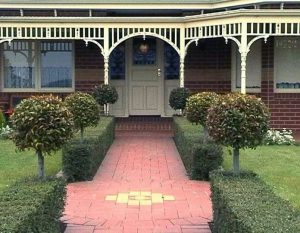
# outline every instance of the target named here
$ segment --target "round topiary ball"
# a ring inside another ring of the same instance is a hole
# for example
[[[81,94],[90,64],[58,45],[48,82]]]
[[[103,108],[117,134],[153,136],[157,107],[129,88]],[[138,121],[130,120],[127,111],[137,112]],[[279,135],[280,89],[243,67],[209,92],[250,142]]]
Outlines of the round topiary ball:
[[[42,96],[34,96],[30,98],[22,100],[22,102],[16,106],[15,110],[11,118],[12,127],[14,131],[12,138],[18,149],[23,150],[32,148],[39,152],[48,154],[59,149],[72,137],[74,125],[72,114],[65,105],[60,98],[52,95],[44,95]]]
[[[188,89],[183,87],[181,87],[179,88],[173,89],[170,94],[169,99],[169,103],[171,107],[175,110],[184,110],[186,106],[186,102],[188,97],[189,97],[190,93]]]
[[[93,93],[93,97],[96,99],[97,103],[101,105],[102,106],[108,104],[114,104],[118,99],[118,94],[115,88],[115,87],[112,86],[108,84],[102,84],[104,85],[97,86],[94,88]]]
[[[218,99],[218,94],[217,94],[213,92],[202,92],[190,96],[187,100],[186,109],[185,108],[186,114],[186,116],[189,121],[193,123],[200,124],[203,126],[205,126],[207,115],[207,113],[208,109],[216,103]]]
[[[219,98],[216,104],[209,109],[208,112],[206,124],[209,135],[217,142],[226,146],[230,146],[237,149],[248,148],[254,148],[261,144],[262,144],[269,127],[268,125],[270,117],[268,109],[261,99],[254,96],[237,93],[230,93]]]
[[[85,128],[91,126],[97,126],[98,123],[100,118],[100,112],[99,107],[96,101],[93,97],[93,96],[87,93],[80,92],[76,92],[66,97],[65,101],[66,105],[70,111],[73,115],[74,119],[75,128],[80,129],[81,131]]]

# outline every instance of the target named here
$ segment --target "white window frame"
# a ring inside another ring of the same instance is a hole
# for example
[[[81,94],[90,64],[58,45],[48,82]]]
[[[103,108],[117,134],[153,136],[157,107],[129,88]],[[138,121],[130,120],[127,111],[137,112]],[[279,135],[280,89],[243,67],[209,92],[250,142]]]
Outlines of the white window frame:
[[[71,76],[72,80],[72,87],[68,88],[60,88],[56,87],[50,88],[42,88],[41,85],[41,49],[40,51],[41,46],[40,45],[42,41],[38,41],[26,40],[30,42],[34,42],[35,54],[36,54],[35,65],[35,88],[5,88],[4,85],[4,51],[2,48],[1,55],[1,88],[2,92],[24,92],[22,93],[31,92],[44,92],[63,93],[74,92],[75,90],[75,45],[74,41],[71,41],[72,47],[72,66],[71,70],[72,72]],[[52,42],[63,42],[65,41],[60,41],[54,40],[56,41],[49,41]],[[3,49],[3,44],[2,47]]]
[[[277,70],[279,66],[279,62],[280,63],[278,59],[279,57],[278,51],[276,49],[276,40],[278,37],[276,38],[275,36],[274,41],[274,66],[273,71],[274,69],[274,76],[273,74],[274,80],[274,92],[277,93],[300,93],[300,88],[296,89],[292,88],[278,88],[276,87],[278,76]],[[291,38],[295,39],[295,37],[289,36],[291,37],[283,36],[287,39]],[[282,80],[283,82],[285,81],[283,80]],[[299,82],[300,84],[300,79]],[[298,38],[297,36],[296,38]],[[300,43],[300,40],[299,41]]]
[[[240,92],[242,88],[238,88],[236,84],[237,84],[237,79],[240,79],[240,77],[237,77],[238,71],[237,69],[241,69],[241,65],[237,64],[238,60],[239,53],[238,48],[234,42],[232,42],[231,45],[231,88],[232,92]],[[262,55],[261,57],[262,51],[262,45],[261,41],[256,41],[255,43],[260,43],[260,45],[258,48],[261,50],[259,51],[260,55],[258,61],[254,61],[260,65],[257,68],[259,69],[258,73],[260,74],[260,87],[256,88],[246,88],[246,92],[253,93],[260,93],[261,91],[262,63]],[[246,84],[248,78],[249,80],[249,76],[248,72],[252,72],[249,68],[249,63],[253,61],[249,55],[250,55],[251,51],[250,51],[247,56],[247,71]],[[254,45],[253,43],[252,48],[252,50]]]

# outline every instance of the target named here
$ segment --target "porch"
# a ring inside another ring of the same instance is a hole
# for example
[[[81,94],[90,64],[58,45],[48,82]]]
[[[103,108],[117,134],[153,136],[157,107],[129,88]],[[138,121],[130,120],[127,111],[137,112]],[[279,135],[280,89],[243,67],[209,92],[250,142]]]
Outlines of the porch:
[[[82,17],[4,17],[0,23],[0,35],[2,46],[2,69],[0,105],[13,105],[20,99],[33,94],[54,93],[64,96],[76,90],[90,92],[94,86],[103,83],[110,83],[116,87],[120,97],[118,102],[110,109],[115,116],[150,115],[171,116],[174,112],[168,107],[168,95],[173,88],[185,86],[193,91],[215,91],[221,93],[236,91],[260,95],[272,112],[272,127],[299,129],[300,121],[300,90],[299,71],[298,61],[300,54],[299,44],[300,26],[298,22],[299,10],[259,10],[247,9],[209,14],[180,17]],[[6,78],[8,67],[25,67],[27,80],[17,85],[7,79],[23,77],[12,72]],[[64,82],[45,81],[50,72],[43,72],[52,65],[56,67],[53,73],[63,77]],[[24,52],[29,59],[20,58],[22,64],[15,64],[17,59]],[[57,71],[60,66],[64,72]]]

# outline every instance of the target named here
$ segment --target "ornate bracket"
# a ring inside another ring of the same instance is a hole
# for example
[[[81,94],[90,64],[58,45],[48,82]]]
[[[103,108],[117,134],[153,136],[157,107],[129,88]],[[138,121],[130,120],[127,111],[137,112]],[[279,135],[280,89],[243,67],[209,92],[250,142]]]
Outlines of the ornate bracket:
[[[197,38],[190,40],[185,46],[185,56],[187,53],[187,51],[189,47],[192,43],[195,43],[196,46],[198,46],[198,43],[201,38]]]
[[[269,35],[262,35],[260,36],[255,37],[251,40],[250,41],[247,45],[245,49],[246,49],[246,51],[242,51],[242,45],[240,41],[235,37],[229,36],[224,36],[225,42],[227,44],[229,39],[233,41],[237,44],[240,53],[246,53],[246,56],[250,50],[251,47],[253,43],[260,39],[264,39],[265,44],[266,43],[268,38],[269,38]]]
[[[256,41],[260,39],[264,39],[265,44],[266,43],[268,38],[269,38],[269,35],[261,35],[263,36],[258,36],[254,38],[248,43],[247,47],[248,53],[250,50],[250,48],[252,44]]]
[[[83,39],[85,42],[86,46],[88,46],[88,43],[92,43],[96,45],[97,45],[97,47],[101,50],[101,54],[105,57],[106,55],[103,47],[100,43],[95,40],[87,39]]]
[[[229,39],[235,42],[238,46],[240,49],[241,43],[237,38],[236,38],[232,36],[224,36],[225,42],[227,45],[228,43],[228,41]]]
[[[8,45],[11,46],[11,43],[13,39],[2,39],[1,41],[0,39],[0,44],[7,42],[8,42]]]

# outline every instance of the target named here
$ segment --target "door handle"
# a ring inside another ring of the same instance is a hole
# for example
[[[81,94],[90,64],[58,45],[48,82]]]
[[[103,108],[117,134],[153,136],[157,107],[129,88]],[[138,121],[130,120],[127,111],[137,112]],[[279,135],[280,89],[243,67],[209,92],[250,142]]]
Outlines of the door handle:
[[[161,75],[161,69],[158,69],[157,72],[157,76],[160,77]]]

